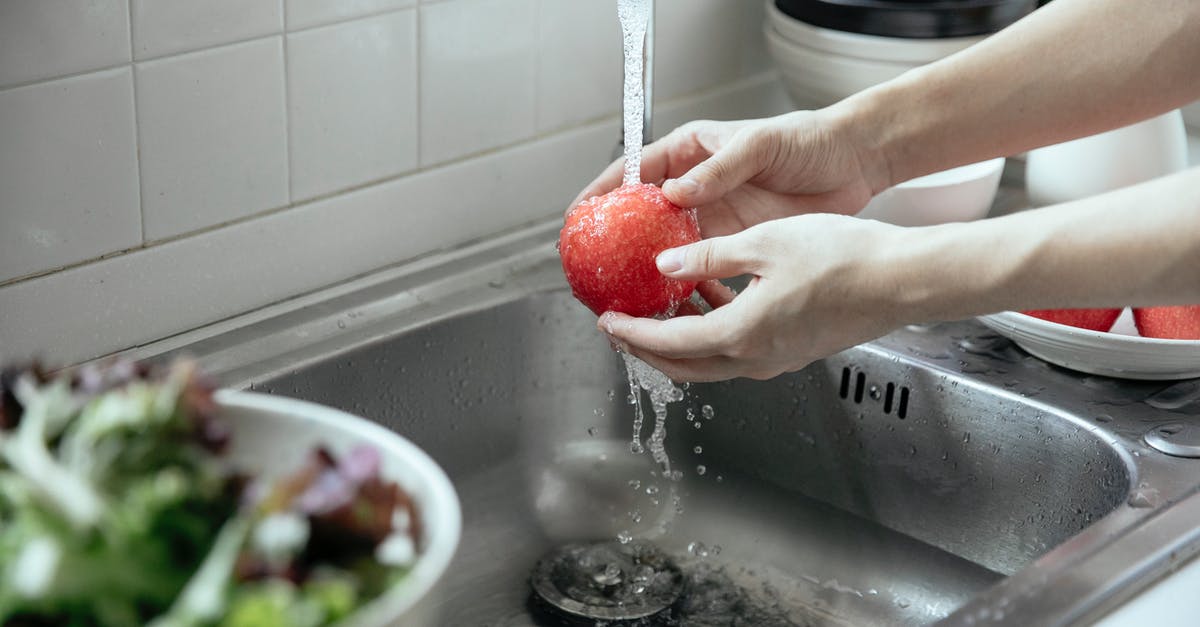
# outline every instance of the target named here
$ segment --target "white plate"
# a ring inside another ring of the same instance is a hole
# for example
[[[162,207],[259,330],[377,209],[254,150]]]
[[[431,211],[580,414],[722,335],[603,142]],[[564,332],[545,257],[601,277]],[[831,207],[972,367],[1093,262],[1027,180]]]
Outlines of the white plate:
[[[461,511],[459,501],[451,482],[442,470],[426,453],[400,435],[365,419],[325,406],[278,396],[229,390],[218,390],[216,400],[233,431],[229,456],[236,468],[271,475],[293,471],[300,466],[314,447],[322,444],[339,456],[359,444],[371,444],[380,452],[382,477],[397,483],[414,499],[424,532],[417,563],[399,582],[353,616],[355,627],[383,627],[387,625],[436,625],[434,613],[438,600],[427,598],[434,585],[444,574],[456,550],[461,535]]]
[[[979,317],[981,322],[995,331],[1011,339],[1027,352],[1048,362],[1085,373],[1129,379],[1150,380],[1173,380],[1200,377],[1200,340],[1175,340],[1148,338],[1120,333],[1093,331],[1047,321],[1016,312],[1005,312]]]

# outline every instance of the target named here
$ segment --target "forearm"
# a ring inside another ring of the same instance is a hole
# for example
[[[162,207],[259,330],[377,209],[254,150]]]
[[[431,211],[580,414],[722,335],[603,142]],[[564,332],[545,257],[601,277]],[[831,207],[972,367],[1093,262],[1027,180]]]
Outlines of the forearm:
[[[873,166],[870,173],[877,190],[911,178],[961,164],[1007,155],[1121,126],[1176,108],[1200,96],[1200,3],[1193,0],[1057,0],[1022,21],[963,52],[856,95],[830,108],[858,137]]]
[[[890,281],[896,288],[897,305],[907,321],[955,319],[999,311],[1070,307],[1188,304],[1200,302],[1200,167],[1176,175],[1088,199],[985,221],[896,231],[895,239],[875,265],[895,274]]]

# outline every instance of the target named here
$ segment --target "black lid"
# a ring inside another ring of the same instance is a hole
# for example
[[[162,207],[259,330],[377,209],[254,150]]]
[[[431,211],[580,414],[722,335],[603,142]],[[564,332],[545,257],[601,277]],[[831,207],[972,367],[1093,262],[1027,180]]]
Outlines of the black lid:
[[[903,38],[948,38],[989,34],[1001,30],[1034,10],[1038,0],[776,0],[776,6],[786,15],[815,26],[854,33]]]

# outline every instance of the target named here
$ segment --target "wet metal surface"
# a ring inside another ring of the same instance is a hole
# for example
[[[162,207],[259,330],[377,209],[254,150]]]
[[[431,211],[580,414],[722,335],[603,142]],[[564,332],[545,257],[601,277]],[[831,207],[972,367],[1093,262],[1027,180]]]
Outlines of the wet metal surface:
[[[401,433],[429,452],[453,478],[464,506],[464,537],[449,575],[438,586],[443,625],[531,626],[542,620],[530,607],[530,576],[539,560],[564,543],[610,541],[625,533],[659,545],[687,576],[712,583],[696,602],[756,611],[782,625],[1066,625],[1094,618],[1196,552],[1200,537],[1200,461],[1168,456],[1144,443],[1147,430],[1169,423],[1195,423],[1200,390],[1194,383],[1135,383],[1079,375],[1040,363],[974,322],[914,326],[768,382],[742,381],[690,386],[668,416],[666,449],[684,476],[678,483],[657,475],[648,456],[630,453],[632,410],[621,362],[594,328],[594,317],[565,291],[552,245],[556,225],[550,223],[477,250],[392,271],[319,301],[181,346],[229,384],[313,400],[365,416]]]

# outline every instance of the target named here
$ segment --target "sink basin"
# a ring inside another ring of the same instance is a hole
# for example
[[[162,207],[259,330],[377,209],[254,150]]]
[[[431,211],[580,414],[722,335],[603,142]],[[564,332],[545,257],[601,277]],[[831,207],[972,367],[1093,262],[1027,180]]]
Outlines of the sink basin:
[[[623,363],[594,328],[595,317],[565,291],[551,244],[556,224],[545,224],[491,243],[397,269],[235,323],[139,351],[142,358],[166,359],[182,351],[196,356],[226,384],[315,401],[370,418],[402,434],[429,453],[451,476],[463,504],[464,526],[460,550],[438,590],[440,625],[509,627],[550,624],[531,616],[529,574],[543,555],[565,542],[633,536],[655,542],[688,570],[719,573],[721,584],[780,625],[1065,625],[1093,620],[1187,559],[1200,547],[1193,521],[1200,520],[1200,461],[1168,456],[1146,445],[1142,434],[1200,410],[1200,395],[1174,385],[1085,377],[1045,365],[973,321],[912,327],[772,380],[692,385],[668,414],[666,443],[672,466],[684,475],[671,482],[646,454],[631,453],[633,409]]]

